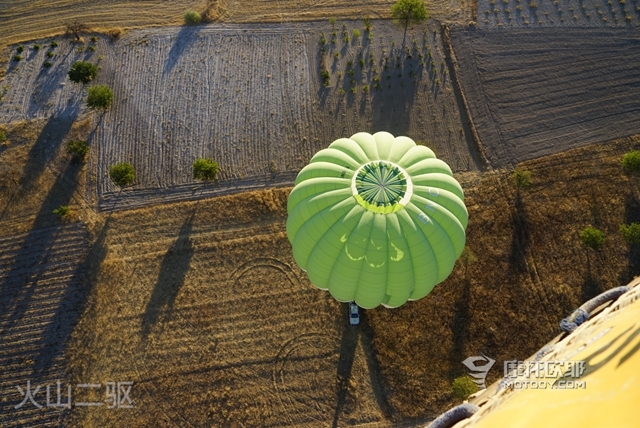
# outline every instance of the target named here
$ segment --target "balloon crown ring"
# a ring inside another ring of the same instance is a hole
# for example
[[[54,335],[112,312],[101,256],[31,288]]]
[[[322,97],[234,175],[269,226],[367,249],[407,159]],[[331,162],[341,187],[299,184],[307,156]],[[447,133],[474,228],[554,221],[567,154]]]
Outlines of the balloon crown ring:
[[[370,211],[381,214],[389,214],[400,210],[408,203],[411,198],[413,191],[413,186],[410,177],[403,168],[391,162],[387,161],[376,160],[364,164],[357,169],[352,179],[351,187],[353,195],[359,204]]]

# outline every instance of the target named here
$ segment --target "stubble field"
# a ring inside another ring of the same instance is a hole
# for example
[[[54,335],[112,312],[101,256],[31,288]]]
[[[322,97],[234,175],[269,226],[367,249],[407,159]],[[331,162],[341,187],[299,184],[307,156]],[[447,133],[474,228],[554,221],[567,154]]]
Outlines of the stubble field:
[[[182,24],[182,14],[188,9],[193,9],[198,11],[209,20],[233,23],[272,22],[280,23],[326,19],[332,16],[338,19],[354,19],[368,16],[372,18],[389,18],[392,0],[375,0],[366,2],[327,0],[318,1],[298,0],[281,0],[273,1],[261,0],[249,2],[238,0],[184,0],[176,1],[140,0],[134,2],[118,0],[103,1],[87,0],[26,1],[2,0],[0,4],[0,24],[5,31],[0,36],[0,46],[63,33],[67,22],[80,21],[93,30],[106,30],[116,28],[128,29]],[[432,17],[441,21],[461,23],[467,24],[473,14],[476,2],[469,0],[455,0],[439,1],[429,0],[425,3]]]
[[[134,409],[78,408],[60,415],[65,425],[102,426],[117,422],[133,426],[307,426],[346,425],[381,426],[418,425],[455,403],[449,386],[454,377],[464,374],[463,358],[481,353],[496,359],[498,368],[504,360],[526,358],[557,333],[557,322],[581,302],[640,273],[637,248],[628,248],[617,233],[618,224],[639,221],[639,177],[623,174],[619,158],[629,150],[640,148],[638,137],[588,147],[521,164],[533,174],[534,185],[518,192],[505,172],[456,174],[465,190],[469,213],[468,244],[479,260],[470,264],[459,262],[451,277],[425,298],[393,311],[382,308],[364,312],[361,327],[349,327],[345,307],[313,287],[293,261],[285,232],[287,188],[96,215],[76,202],[73,218],[80,218],[89,230],[89,240],[79,223],[34,230],[26,235],[11,235],[19,219],[2,221],[7,251],[29,253],[20,266],[7,259],[0,284],[17,295],[7,313],[41,313],[37,326],[32,317],[3,318],[3,337],[18,345],[27,340],[34,345],[1,355],[14,370],[2,380],[6,425],[14,426],[37,420],[38,425],[59,426],[57,410],[12,409],[21,400],[14,383],[51,382],[63,372],[65,384],[133,382]],[[608,241],[599,253],[583,248],[577,233],[589,223],[604,230]],[[22,220],[34,225],[57,224],[47,205],[56,201],[43,195],[30,205],[35,218],[22,213]],[[56,337],[58,359],[51,359],[50,378],[31,374],[44,357],[40,345]],[[57,288],[48,288],[48,275],[22,279],[32,263],[46,273],[55,262],[65,269],[53,279]],[[77,192],[73,180],[42,181],[56,196],[62,190]],[[50,162],[50,169],[63,172],[73,165],[65,158]],[[499,370],[490,373],[490,383],[501,375]]]
[[[389,22],[375,21],[371,38],[360,20],[296,24],[288,21],[361,13],[359,6],[329,2],[313,5],[285,1],[248,3],[219,0],[206,5],[173,3],[134,17],[129,5],[83,3],[75,10],[93,26],[144,26],[179,22],[183,7],[209,8],[215,19],[240,22],[271,21],[287,24],[234,25],[136,30],[115,41],[101,35],[96,43],[73,43],[59,36],[50,68],[42,69],[48,47],[37,51],[29,43],[21,63],[10,63],[4,82],[0,120],[10,139],[0,147],[0,255],[0,291],[11,298],[2,300],[0,364],[9,368],[0,378],[1,425],[76,426],[417,426],[456,403],[449,385],[464,372],[463,359],[483,353],[501,362],[527,357],[558,333],[557,322],[585,300],[640,274],[640,248],[626,246],[617,231],[621,223],[640,222],[639,176],[622,173],[620,158],[630,149],[640,149],[639,137],[611,139],[637,133],[638,88],[636,31],[580,30],[495,32],[453,29],[453,40],[462,86],[481,142],[493,167],[519,166],[532,172],[534,185],[518,190],[504,169],[482,173],[457,87],[449,75],[450,59],[438,24],[410,30],[406,37]],[[294,263],[285,233],[287,187],[209,198],[256,188],[287,186],[312,154],[336,138],[381,128],[425,142],[453,167],[464,188],[469,212],[468,245],[478,261],[460,261],[449,278],[424,299],[392,311],[382,308],[363,312],[361,326],[349,327],[345,307],[313,287]],[[74,408],[70,411],[13,407],[22,400],[15,385],[54,383],[59,378],[64,384],[133,382],[134,409]],[[89,114],[83,104],[84,89],[65,80],[68,68],[75,59],[87,59],[101,66],[98,82],[114,87],[117,103],[104,115]],[[59,32],[63,2],[30,22],[13,8],[3,22],[22,25],[22,37]],[[118,193],[106,176],[107,165],[124,159],[133,162],[139,173],[135,188]],[[219,182],[203,185],[190,179],[190,164],[197,155],[218,158],[223,168]],[[87,138],[93,148],[86,167],[64,154],[64,142],[72,138]],[[432,15],[465,24],[469,8],[452,1],[431,5]],[[590,224],[603,230],[607,237],[602,251],[587,250],[580,242],[579,231]],[[366,16],[385,16],[391,2],[372,2]],[[71,206],[71,218],[61,222],[51,211],[63,203]],[[321,69],[329,70],[329,87],[322,85]],[[487,382],[500,378],[501,370],[493,369]]]

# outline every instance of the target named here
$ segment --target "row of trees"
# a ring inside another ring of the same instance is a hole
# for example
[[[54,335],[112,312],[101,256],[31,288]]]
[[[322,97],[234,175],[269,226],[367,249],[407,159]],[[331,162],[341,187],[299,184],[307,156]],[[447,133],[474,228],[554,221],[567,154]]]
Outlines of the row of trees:
[[[127,162],[120,162],[111,166],[109,170],[109,174],[112,181],[118,186],[122,188],[130,186],[134,183],[136,176],[136,172],[133,166]],[[206,158],[198,158],[193,162],[192,167],[193,178],[204,181],[209,181],[215,179],[219,171],[219,165],[215,160]]]
[[[105,110],[109,108],[113,102],[114,96],[112,90],[106,85],[95,85],[88,88],[87,106],[95,110]],[[96,78],[98,71],[98,67],[94,64],[83,61],[75,61],[68,72],[69,78],[72,82],[86,84],[92,81]]]

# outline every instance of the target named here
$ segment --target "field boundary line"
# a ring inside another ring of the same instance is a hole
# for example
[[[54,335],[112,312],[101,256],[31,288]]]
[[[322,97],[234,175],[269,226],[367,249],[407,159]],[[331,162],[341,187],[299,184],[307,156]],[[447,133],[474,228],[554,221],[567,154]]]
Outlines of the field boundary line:
[[[459,109],[464,118],[461,118],[465,129],[471,134],[471,139],[475,147],[474,158],[480,157],[480,159],[473,159],[481,171],[492,168],[491,164],[488,159],[481,141],[477,132],[465,94],[460,84],[458,62],[452,45],[449,25],[443,23],[441,32],[445,50],[445,60],[450,71],[451,79],[454,95],[459,104]]]

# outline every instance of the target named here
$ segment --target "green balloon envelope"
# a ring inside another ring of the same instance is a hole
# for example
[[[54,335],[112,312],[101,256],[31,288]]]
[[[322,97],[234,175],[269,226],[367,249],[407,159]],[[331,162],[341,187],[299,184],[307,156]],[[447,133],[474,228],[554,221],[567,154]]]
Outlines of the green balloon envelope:
[[[292,245],[294,260],[308,275],[311,282],[320,289],[327,290],[339,301],[354,301],[363,308],[373,308],[378,306],[397,307],[409,300],[416,300],[425,296],[439,283],[448,277],[464,247],[468,217],[462,188],[452,176],[451,169],[427,147],[418,145],[408,137],[395,137],[385,131],[374,134],[362,133],[334,141],[328,148],[318,152],[300,172],[288,200],[287,236]]]

